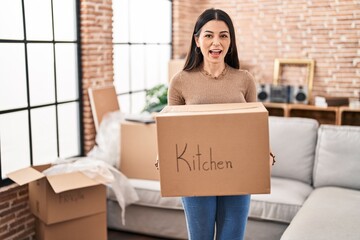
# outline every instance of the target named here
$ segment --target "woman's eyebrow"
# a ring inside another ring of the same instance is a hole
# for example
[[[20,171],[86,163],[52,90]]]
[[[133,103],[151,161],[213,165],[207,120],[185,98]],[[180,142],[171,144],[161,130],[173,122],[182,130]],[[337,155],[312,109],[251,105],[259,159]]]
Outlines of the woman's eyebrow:
[[[221,34],[222,33],[230,33],[226,30],[218,32]],[[203,31],[209,33],[213,33],[215,32],[208,30]]]

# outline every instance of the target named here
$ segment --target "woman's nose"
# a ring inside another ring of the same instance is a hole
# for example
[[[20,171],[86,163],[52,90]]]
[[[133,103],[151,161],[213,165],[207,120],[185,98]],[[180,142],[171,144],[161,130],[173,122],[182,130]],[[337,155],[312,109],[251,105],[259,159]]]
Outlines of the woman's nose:
[[[213,43],[211,43],[215,46],[216,46],[220,45],[220,41],[219,43],[218,39],[214,38]]]

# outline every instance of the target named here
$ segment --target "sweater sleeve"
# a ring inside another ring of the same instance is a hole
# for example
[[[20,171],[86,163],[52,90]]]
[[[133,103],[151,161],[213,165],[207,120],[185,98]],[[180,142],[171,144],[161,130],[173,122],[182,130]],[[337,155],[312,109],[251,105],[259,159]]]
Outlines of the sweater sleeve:
[[[257,92],[256,85],[254,79],[254,78],[247,70],[246,72],[248,80],[248,84],[246,93],[245,98],[246,102],[256,102],[257,100]]]
[[[168,105],[185,105],[185,100],[181,92],[181,73],[178,73],[172,78],[169,85],[168,94]]]

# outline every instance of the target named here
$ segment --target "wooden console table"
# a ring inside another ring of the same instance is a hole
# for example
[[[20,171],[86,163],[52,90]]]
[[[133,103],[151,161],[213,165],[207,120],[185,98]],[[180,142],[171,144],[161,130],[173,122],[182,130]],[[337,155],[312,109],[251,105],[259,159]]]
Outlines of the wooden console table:
[[[339,107],[338,122],[339,125],[349,125],[360,126],[360,109],[356,109],[347,107],[343,106],[345,107]]]
[[[264,106],[266,107],[269,112],[269,116],[297,117],[312,118],[317,120],[321,124],[347,125],[360,126],[360,109],[355,109],[344,106],[340,107],[318,107],[313,105],[297,104],[275,103],[264,102]]]

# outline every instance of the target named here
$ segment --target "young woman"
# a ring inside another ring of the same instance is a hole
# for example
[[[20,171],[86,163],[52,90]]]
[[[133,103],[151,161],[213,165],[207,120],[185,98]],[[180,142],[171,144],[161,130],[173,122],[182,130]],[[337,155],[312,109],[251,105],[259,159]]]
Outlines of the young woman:
[[[256,93],[256,87],[252,75],[248,72],[243,70],[239,70],[239,62],[236,44],[234,26],[228,14],[222,10],[216,9],[208,9],[201,14],[197,20],[194,29],[189,52],[183,70],[174,76],[170,83],[168,97],[168,105],[234,103],[253,102],[257,100]],[[250,195],[237,195],[235,196],[182,197],[182,201],[185,212],[189,237],[190,240],[213,240],[216,231],[216,240],[242,240],[244,237],[245,229],[249,211]]]

